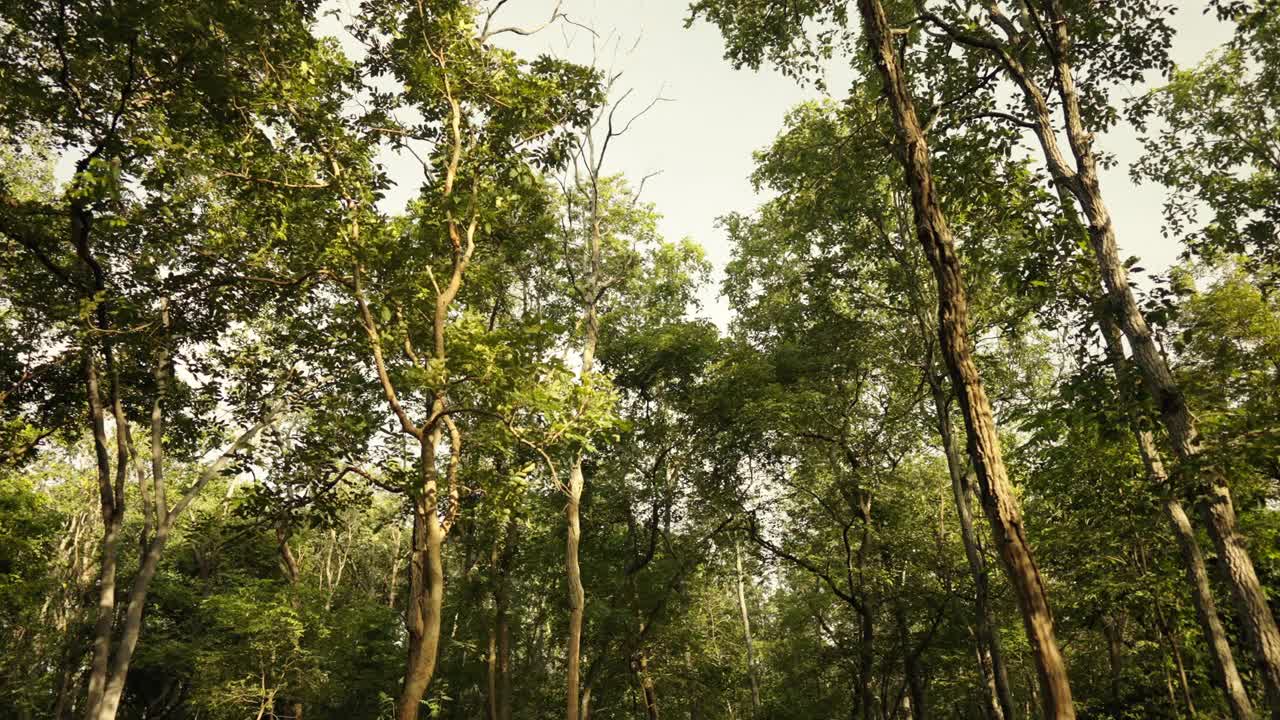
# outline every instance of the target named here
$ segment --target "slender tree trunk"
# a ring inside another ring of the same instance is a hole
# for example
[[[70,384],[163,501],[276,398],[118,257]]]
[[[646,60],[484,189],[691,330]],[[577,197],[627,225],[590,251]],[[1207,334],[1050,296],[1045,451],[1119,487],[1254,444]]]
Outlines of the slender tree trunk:
[[[1200,626],[1209,649],[1213,670],[1235,720],[1251,720],[1255,716],[1253,707],[1239,675],[1228,639],[1217,610],[1204,559],[1193,529],[1181,503],[1173,493],[1170,481],[1153,434],[1141,426],[1131,406],[1127,404],[1126,413],[1152,488],[1165,494],[1162,505],[1176,539]],[[1108,357],[1119,387],[1128,387],[1130,375],[1125,361],[1120,329],[1106,311],[1099,313],[1099,325],[1106,343]]]
[[[901,595],[905,590],[905,582],[900,584],[892,599],[892,608],[903,656],[903,668],[910,699],[910,715],[913,720],[925,720],[927,711],[924,673],[919,660],[919,654],[913,651],[906,609]],[[889,565],[886,558],[886,570]]]
[[[916,232],[935,275],[938,288],[940,345],[958,395],[968,437],[969,453],[981,487],[983,503],[1021,611],[1043,695],[1045,716],[1054,720],[1065,720],[1076,717],[1065,662],[1058,646],[1046,590],[1023,527],[1020,504],[1009,483],[990,404],[972,356],[969,338],[967,299],[954,243],[934,185],[928,148],[892,38],[894,34],[879,0],[858,0],[871,55],[884,82],[884,92],[893,116],[900,157],[911,191]]]
[[[112,659],[109,676],[96,715],[96,720],[115,720],[132,657],[140,635],[146,598],[172,527],[172,519],[166,519],[158,528],[131,587],[122,632]]]
[[[115,675],[121,654],[126,671],[136,638],[141,618],[141,604],[136,608],[137,618],[134,623],[134,596],[131,592],[125,628],[119,648],[113,657],[111,648],[115,624],[116,600],[115,596],[119,541],[125,510],[125,486],[133,453],[128,441],[128,428],[122,402],[119,375],[110,341],[103,343],[103,355],[110,384],[110,394],[116,450],[115,477],[114,488],[107,482],[103,472],[109,468],[103,461],[106,457],[101,398],[97,387],[96,368],[90,356],[87,381],[90,397],[90,411],[98,457],[99,486],[104,523],[102,570],[98,614],[95,625],[94,653],[89,686],[90,701],[86,708],[88,718],[95,720],[113,720],[124,679]],[[148,555],[143,561],[134,585],[150,582],[150,575],[146,573]],[[106,327],[105,315],[99,311],[99,327]]]
[[[93,633],[93,652],[88,683],[87,717],[95,719],[105,691],[108,676],[115,610],[116,578],[118,545],[121,529],[119,520],[107,518],[101,550],[101,567],[99,583],[99,599]]]
[[[856,696],[858,717],[862,720],[873,720],[875,716],[874,711],[874,694],[872,687],[874,680],[874,651],[875,631],[873,614],[870,608],[863,605],[857,612],[859,623],[859,660]]]
[[[580,652],[585,603],[585,594],[579,562],[580,529],[580,503],[584,482],[581,456],[575,459],[569,476],[568,501],[566,508],[567,534],[565,563],[568,594],[568,604],[570,612],[567,643],[567,690],[566,700],[567,720],[578,720],[580,703]]]
[[[990,720],[1005,720],[1014,716],[1005,714],[999,699],[999,693],[996,683],[992,657],[989,649],[980,642],[975,628],[973,633],[975,658],[981,670],[983,700],[981,706],[984,716]]]
[[[103,538],[100,549],[100,564],[97,611],[93,631],[93,651],[88,680],[88,701],[86,707],[86,718],[95,719],[107,684],[115,613],[116,578],[118,562],[118,547],[124,515],[123,493],[117,493],[112,484],[111,467],[105,428],[105,414],[96,360],[92,351],[86,351],[84,361],[89,417],[95,450],[100,505],[103,522]],[[119,452],[116,464],[127,462],[127,453]],[[117,427],[117,441],[121,441],[121,429]],[[116,467],[119,474],[127,471],[122,467]]]
[[[856,574],[858,580],[856,592],[860,601],[856,603],[850,603],[858,617],[859,624],[858,667],[858,685],[856,695],[856,710],[861,720],[873,720],[875,703],[874,683],[875,639],[875,610],[866,591],[865,577],[868,558],[871,552],[871,522],[872,498],[869,492],[860,489],[856,491],[857,509],[861,524],[860,538],[854,561],[856,565],[850,575]],[[851,597],[855,591],[851,586]]]
[[[964,472],[960,447],[954,433],[947,401],[941,386],[931,374],[930,380],[939,432],[942,440],[958,515],[962,542],[975,587],[975,640],[978,646],[977,656],[984,678],[984,685],[989,691],[988,704],[994,720],[1012,720],[1015,716],[1011,691],[999,639],[992,625],[989,604],[989,577],[985,559],[982,553],[969,504],[971,482]]]
[[[735,540],[736,589],[741,621],[743,628],[747,659],[747,671],[751,693],[751,717],[755,718],[759,714],[760,698],[758,680],[756,673],[753,638],[751,632],[749,614],[745,590],[744,574],[739,543]]]
[[[399,572],[401,561],[401,546],[402,526],[397,518],[394,533],[395,544],[392,557],[390,577],[388,582],[387,591],[387,607],[394,610],[399,579]]]
[[[513,704],[512,685],[511,646],[510,623],[508,613],[504,612],[498,623],[498,676],[499,720],[511,720]],[[509,605],[509,593],[505,599]]]
[[[204,469],[195,482],[172,508],[167,508],[162,444],[153,443],[153,480],[156,502],[156,530],[140,561],[139,568],[132,584],[120,634],[97,706],[90,706],[88,717],[94,720],[115,720],[132,659],[140,635],[147,596],[168,539],[177,521],[205,486],[225,468],[231,457],[248,445],[263,429],[273,422],[280,409],[279,404],[267,418],[246,430],[211,464]],[[117,427],[124,428],[125,421],[118,395],[113,392]],[[119,469],[126,468],[127,458],[135,455],[127,444],[122,445]],[[163,433],[163,425],[155,418],[151,433]],[[120,497],[123,497],[123,477],[118,476]],[[128,434],[117,431],[118,440]],[[116,507],[124,508],[121,501]]]
[[[423,435],[421,446],[421,494],[414,499],[414,522],[409,569],[410,589],[406,610],[406,627],[408,635],[408,657],[403,688],[397,702],[396,720],[416,720],[422,700],[434,674],[440,638],[444,584],[443,549],[445,534],[437,512],[438,482],[436,463],[436,449],[441,438],[439,427]]]
[[[1196,718],[1196,712],[1183,658],[1177,642],[1165,617],[1160,604],[1158,600],[1153,603],[1158,627],[1164,641],[1167,653],[1173,661],[1178,674],[1179,684],[1185,712],[1188,718]]]
[[[565,565],[570,615],[567,640],[566,675],[566,720],[579,720],[580,692],[581,641],[585,606],[585,594],[579,561],[579,550],[581,534],[580,505],[585,482],[583,471],[584,455],[580,452],[575,455],[568,479],[568,500],[565,511],[567,528]],[[599,211],[598,179],[593,173],[590,213],[591,220],[589,253],[590,273],[587,285],[587,299],[583,317],[585,336],[581,359],[581,380],[587,383],[593,370],[599,335],[598,303],[605,287],[602,267],[602,232]]]
[[[283,521],[276,529],[280,558],[281,569],[290,587],[290,605],[296,611],[301,611],[301,597],[299,592],[300,572],[300,565],[289,544],[290,536],[289,529]],[[303,705],[300,700],[294,699],[290,706],[294,720],[301,720],[303,716]]]
[[[488,706],[490,720],[511,720],[510,636],[509,617],[510,600],[508,578],[516,540],[517,526],[515,518],[511,518],[507,524],[504,538],[495,545],[492,555],[492,563],[494,570],[493,594],[494,598],[494,620],[490,630],[489,645],[488,684],[489,700]]]
[[[1122,640],[1120,626],[1114,617],[1108,617],[1103,619],[1103,634],[1107,643],[1111,701],[1115,707],[1119,707],[1123,693],[1122,670]]]
[[[497,689],[497,630],[496,623],[490,626],[488,636],[488,647],[486,669],[487,691],[486,708],[488,720],[499,720],[499,715]]]

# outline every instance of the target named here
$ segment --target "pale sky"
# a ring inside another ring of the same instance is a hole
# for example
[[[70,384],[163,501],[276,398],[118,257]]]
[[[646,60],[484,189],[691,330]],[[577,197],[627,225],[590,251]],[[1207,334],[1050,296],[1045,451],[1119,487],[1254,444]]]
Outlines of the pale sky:
[[[663,216],[660,228],[668,239],[690,237],[702,245],[717,271],[712,284],[703,293],[704,311],[724,327],[728,318],[727,306],[718,298],[720,272],[731,255],[730,243],[714,221],[729,212],[751,213],[763,199],[751,188],[752,152],[768,146],[781,129],[784,116],[796,104],[823,96],[771,70],[734,70],[723,57],[724,47],[718,29],[701,20],[685,30],[688,0],[563,0],[560,9],[575,23],[594,28],[602,41],[598,64],[622,73],[615,96],[629,89],[632,93],[618,115],[627,118],[626,109],[638,110],[658,95],[671,99],[656,106],[636,122],[630,132],[611,146],[605,171],[624,174],[635,182],[652,172],[661,172],[647,181],[643,195]],[[1128,178],[1128,167],[1141,153],[1137,134],[1123,122],[1098,140],[1098,147],[1116,155],[1120,163],[1102,173],[1103,189],[1116,223],[1122,252],[1138,256],[1149,272],[1162,272],[1176,259],[1181,247],[1161,237],[1163,189],[1149,184],[1136,187]],[[1230,27],[1203,13],[1203,5],[1193,0],[1175,0],[1173,58],[1180,65],[1192,65],[1229,38]],[[528,58],[547,52],[578,62],[591,63],[594,54],[592,34],[572,24],[560,22],[529,37],[505,33],[499,42]],[[508,0],[494,20],[493,27],[534,27],[546,22],[556,0]],[[387,199],[387,210],[397,211],[420,184],[421,170],[412,157],[387,158],[391,177],[402,181]],[[852,74],[838,62],[828,71],[827,84],[838,100]],[[321,23],[322,33],[338,35],[351,53],[358,50],[333,19]],[[1122,94],[1133,97],[1162,82],[1154,73],[1147,83]],[[350,12],[356,0],[334,0],[334,6]]]
[[[731,253],[725,234],[715,227],[715,218],[730,212],[751,212],[762,199],[751,188],[752,152],[767,146],[780,131],[785,113],[799,102],[821,96],[770,70],[734,70],[723,57],[724,47],[718,29],[702,21],[685,30],[688,0],[564,0],[561,8],[572,20],[624,39],[612,65],[623,73],[617,87],[634,89],[629,101],[637,109],[659,93],[674,100],[659,105],[642,118],[611,152],[607,166],[636,180],[653,171],[662,173],[646,182],[644,195],[664,216],[661,228],[668,238],[692,237],[703,246],[719,271]],[[1128,168],[1141,149],[1133,129],[1123,123],[1097,141],[1100,148],[1117,155],[1120,164],[1103,174],[1102,181],[1125,253],[1139,256],[1149,272],[1164,271],[1175,259],[1181,249],[1160,236],[1163,189],[1152,185],[1135,186],[1128,178]],[[1229,39],[1230,28],[1202,12],[1202,2],[1177,0],[1173,57],[1179,65],[1197,64],[1207,51]],[[529,55],[550,51],[575,61],[591,61],[591,35],[570,25],[545,30],[531,38],[508,36],[504,44]],[[555,0],[509,0],[494,25],[536,26],[547,19]],[[722,323],[727,313],[723,305],[711,306],[718,292],[718,280],[703,296],[711,315]],[[836,67],[827,79],[833,95],[843,92],[849,75]],[[1130,88],[1128,93],[1136,97],[1149,86]],[[1159,86],[1159,76],[1147,78]]]

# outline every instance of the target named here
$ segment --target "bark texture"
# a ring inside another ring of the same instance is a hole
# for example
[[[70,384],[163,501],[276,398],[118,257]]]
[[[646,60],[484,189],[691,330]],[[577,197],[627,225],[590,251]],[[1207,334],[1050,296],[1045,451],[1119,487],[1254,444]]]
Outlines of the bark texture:
[[[584,483],[580,456],[571,469],[568,486],[568,502],[566,506],[567,533],[565,562],[568,593],[569,620],[566,662],[566,720],[579,720],[579,708],[581,640],[585,603],[585,594],[579,562],[579,549],[581,533],[580,518],[580,501]]]
[[[1272,716],[1280,718],[1280,635],[1237,522],[1228,485],[1219,468],[1203,463],[1199,429],[1136,301],[1117,244],[1114,224],[1100,188],[1093,134],[1087,130],[1071,59],[1071,40],[1068,19],[1059,0],[1044,0],[1042,4],[1020,3],[1016,23],[994,1],[986,4],[988,18],[1006,34],[1004,39],[959,28],[924,10],[921,15],[961,44],[991,53],[1022,94],[1030,120],[1027,124],[1037,137],[1052,179],[1075,198],[1088,224],[1088,238],[1105,294],[1105,307],[1128,341],[1145,386],[1155,403],[1183,472],[1186,489],[1198,496],[1197,508],[1219,555],[1223,578],[1230,587],[1263,680]],[[1060,102],[1069,153],[1063,151],[1046,92],[1012,49],[1026,37],[1039,37],[1052,71],[1052,91]]]
[[[425,436],[421,450],[421,496],[414,499],[414,523],[411,541],[411,553],[408,568],[410,589],[405,621],[408,634],[408,655],[403,687],[397,702],[397,720],[416,720],[421,702],[434,674],[439,647],[444,587],[443,548],[445,532],[437,512],[438,486],[435,448],[441,437],[438,430]]]
[[[990,404],[972,356],[968,334],[967,299],[954,242],[934,184],[927,143],[892,39],[894,34],[879,0],[859,0],[858,5],[871,55],[884,83],[884,93],[893,116],[901,162],[910,187],[917,235],[933,271],[938,287],[940,345],[958,395],[967,431],[970,458],[980,484],[982,499],[1001,557],[1018,602],[1037,672],[1045,717],[1059,720],[1076,717],[1065,662],[1058,646],[1046,590],[1024,530],[1019,503],[1009,484]]]

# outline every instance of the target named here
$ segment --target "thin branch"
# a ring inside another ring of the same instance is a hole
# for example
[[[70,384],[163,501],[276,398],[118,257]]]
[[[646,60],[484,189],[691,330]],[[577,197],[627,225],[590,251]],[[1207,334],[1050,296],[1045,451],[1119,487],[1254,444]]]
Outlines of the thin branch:
[[[285,407],[283,394],[273,405],[263,419],[240,434],[232,444],[210,465],[202,472],[194,485],[189,489],[166,515],[164,519],[165,526],[171,526],[212,479],[220,474],[233,457],[250,444],[261,431],[274,424],[283,414]]]
[[[550,18],[542,24],[528,28],[523,28],[516,26],[509,26],[489,30],[491,22],[498,11],[506,4],[509,0],[498,0],[493,9],[487,14],[479,40],[483,44],[493,37],[503,34],[508,33],[524,36],[530,36],[548,27],[558,19],[567,16],[559,11],[563,0],[557,0],[551,14]]]

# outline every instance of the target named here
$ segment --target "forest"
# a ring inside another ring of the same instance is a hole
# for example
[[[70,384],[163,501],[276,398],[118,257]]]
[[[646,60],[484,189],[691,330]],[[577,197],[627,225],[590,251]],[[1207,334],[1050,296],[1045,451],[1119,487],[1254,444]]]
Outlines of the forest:
[[[1280,718],[1280,5],[1257,0],[677,0],[684,27],[714,31],[723,69],[816,89],[816,99],[760,111],[786,118],[750,156],[751,206],[701,208],[718,219],[715,237],[672,236],[651,189],[666,182],[701,203],[698,186],[618,162],[620,148],[646,153],[641,127],[679,104],[628,83],[625,28],[599,27],[560,0],[11,0],[0,4],[0,717],[18,720],[544,720],[999,720]],[[1224,29],[1224,41],[1191,62],[1175,60],[1176,15]],[[1147,270],[1119,210],[1137,212],[1173,263]],[[527,39],[572,34],[591,57],[528,51]],[[1108,146],[1120,128],[1137,139],[1132,159]],[[1133,208],[1136,185],[1158,188],[1157,201]]]

